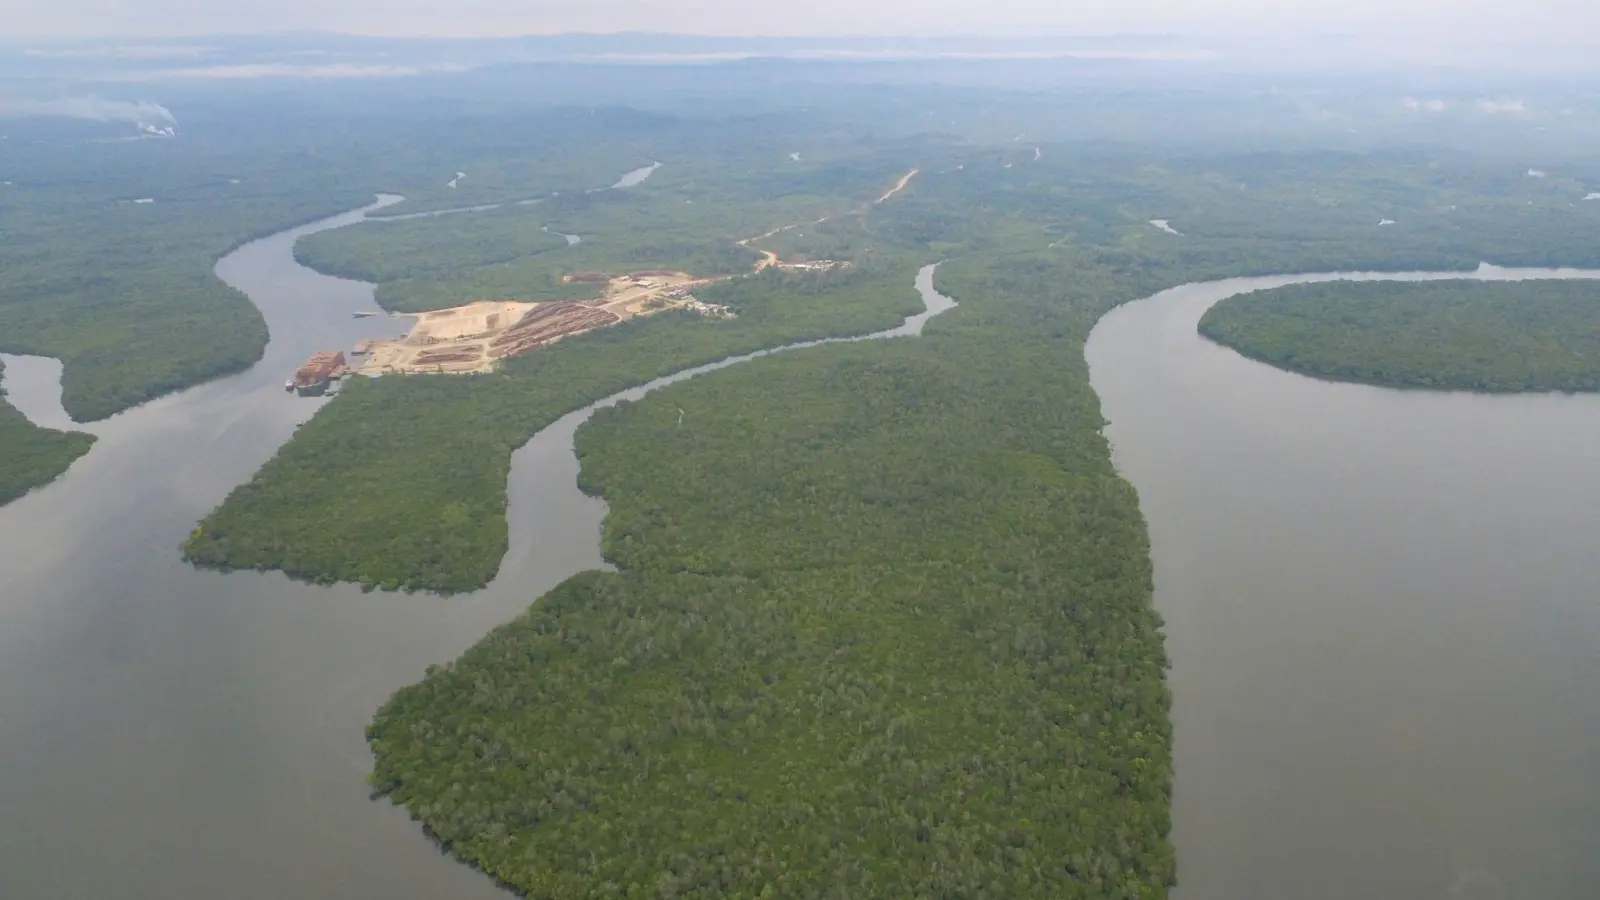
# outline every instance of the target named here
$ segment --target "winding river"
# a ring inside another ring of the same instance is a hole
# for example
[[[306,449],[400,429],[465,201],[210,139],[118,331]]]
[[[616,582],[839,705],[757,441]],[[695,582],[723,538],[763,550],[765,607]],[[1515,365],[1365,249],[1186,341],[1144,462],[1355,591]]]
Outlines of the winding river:
[[[1404,391],[1318,381],[1266,367],[1196,335],[1202,312],[1229,295],[1313,278],[1253,278],[1179,287],[1110,312],[1094,330],[1086,350],[1119,470],[1137,487],[1152,539],[1157,604],[1165,619],[1174,697],[1175,757],[1174,837],[1179,855],[1179,900],[1578,900],[1600,896],[1600,396],[1502,396]],[[1600,272],[1518,272],[1484,267],[1477,278],[1600,276]]]
[[[1175,815],[1184,899],[1577,897],[1572,885],[1595,885],[1600,669],[1599,579],[1600,480],[1590,476],[1600,436],[1600,398],[1423,395],[1315,382],[1255,365],[1194,336],[1198,314],[1225,294],[1277,281],[1256,279],[1183,287],[1114,311],[1095,331],[1088,351],[1120,467],[1139,488],[1153,537],[1158,589],[1175,669],[1178,775]],[[300,585],[278,574],[197,572],[180,561],[176,547],[193,523],[256,470],[323,401],[285,395],[280,380],[312,350],[394,333],[400,322],[350,315],[373,307],[372,286],[316,274],[292,260],[298,236],[356,222],[374,206],[253,242],[217,263],[217,272],[260,306],[273,338],[257,367],[89,426],[101,441],[59,481],[0,510],[0,898],[86,897],[387,900],[503,897],[485,878],[439,854],[401,810],[367,799],[364,724],[392,691],[456,655],[572,573],[598,566],[603,502],[578,493],[571,435],[590,410],[567,415],[515,453],[509,489],[511,550],[490,589],[454,599]],[[8,382],[22,407],[48,415],[55,371],[26,362]],[[877,338],[912,334],[951,303],[934,292],[930,266],[916,280],[929,310]],[[738,357],[622,393],[608,402],[752,357]]]
[[[89,427],[101,440],[59,480],[0,510],[0,810],[0,898],[90,897],[374,900],[503,898],[489,880],[439,853],[400,809],[368,799],[365,724],[390,693],[458,654],[568,576],[601,565],[599,539],[605,504],[578,492],[572,434],[594,408],[571,413],[515,453],[509,491],[510,551],[493,586],[466,597],[411,596],[297,584],[277,573],[198,572],[180,561],[177,547],[193,524],[271,456],[324,401],[286,395],[281,379],[314,350],[395,333],[405,325],[383,317],[356,319],[351,313],[374,308],[372,285],[320,275],[295,263],[291,248],[299,236],[352,223],[399,198],[386,196],[373,206],[250,243],[217,263],[217,274],[252,297],[267,319],[272,339],[261,362],[247,372],[169,396]],[[21,359],[7,380],[19,407],[60,425],[58,370],[45,361]],[[874,337],[915,335],[927,319],[953,304],[933,291],[931,265],[916,278],[928,311]],[[765,352],[686,371],[602,401],[598,407]]]

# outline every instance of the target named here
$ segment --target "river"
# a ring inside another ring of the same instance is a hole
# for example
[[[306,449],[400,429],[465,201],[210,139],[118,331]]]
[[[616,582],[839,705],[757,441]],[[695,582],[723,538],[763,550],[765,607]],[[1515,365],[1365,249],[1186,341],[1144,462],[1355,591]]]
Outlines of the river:
[[[378,900],[504,898],[484,876],[440,854],[400,809],[368,799],[365,724],[393,691],[422,677],[427,666],[450,660],[568,576],[601,565],[599,539],[605,504],[578,491],[571,435],[590,410],[564,417],[515,453],[510,485],[510,551],[493,586],[465,597],[372,593],[294,583],[278,573],[202,573],[181,562],[178,547],[194,523],[265,462],[324,401],[284,393],[281,381],[313,351],[402,331],[404,322],[351,315],[375,307],[371,285],[316,274],[293,261],[292,243],[304,234],[347,225],[400,198],[386,197],[373,206],[247,244],[217,263],[218,276],[248,294],[265,315],[272,336],[262,361],[247,372],[160,399],[86,428],[101,438],[60,480],[0,509],[0,810],[0,898],[81,897]],[[59,414],[59,382],[48,362],[25,360],[7,381],[18,406],[46,419]],[[914,334],[950,302],[933,292],[931,266],[916,279],[929,310],[879,337]],[[739,357],[625,392],[616,399],[750,357]]]
[[[1174,836],[1179,858],[1178,900],[1577,900],[1600,894],[1600,396],[1501,396],[1403,391],[1317,381],[1255,363],[1196,335],[1200,314],[1227,295],[1307,279],[1264,278],[1184,286],[1114,310],[1095,328],[1086,350],[1119,470],[1136,486],[1152,538],[1157,604],[1165,619],[1174,698],[1175,760]],[[1578,273],[1520,273],[1485,268],[1481,278]]]

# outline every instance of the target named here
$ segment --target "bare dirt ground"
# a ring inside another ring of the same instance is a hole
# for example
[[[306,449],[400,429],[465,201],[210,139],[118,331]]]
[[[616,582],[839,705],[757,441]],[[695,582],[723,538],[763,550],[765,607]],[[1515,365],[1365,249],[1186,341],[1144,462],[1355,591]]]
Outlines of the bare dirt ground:
[[[367,342],[365,358],[358,360],[355,370],[363,374],[406,373],[460,373],[489,371],[502,358],[547,345],[566,336],[618,323],[632,317],[697,303],[689,291],[712,280],[696,279],[681,272],[643,272],[609,279],[603,297],[591,300],[568,300],[535,303],[503,300],[478,301],[461,306],[418,314],[412,330],[402,339]]]
[[[762,254],[762,259],[755,264],[754,272],[758,273],[772,267],[789,268],[798,268],[803,270],[820,271],[843,266],[848,264],[829,260],[820,260],[792,265],[784,263],[775,252],[757,247],[751,245],[798,227],[806,223],[794,223],[781,226],[763,234],[744,239],[736,242],[741,246],[753,249]],[[913,178],[919,173],[920,169],[915,167],[898,179],[896,183],[883,194],[873,201],[871,205],[881,204],[906,188]],[[819,225],[830,220],[833,216],[824,216],[808,224]],[[855,210],[852,214],[857,215],[864,214],[869,207],[864,206]]]
[[[901,177],[893,187],[873,202],[876,204],[880,204],[888,200],[896,194],[905,189],[913,178],[919,173],[920,168],[912,168],[908,173]]]

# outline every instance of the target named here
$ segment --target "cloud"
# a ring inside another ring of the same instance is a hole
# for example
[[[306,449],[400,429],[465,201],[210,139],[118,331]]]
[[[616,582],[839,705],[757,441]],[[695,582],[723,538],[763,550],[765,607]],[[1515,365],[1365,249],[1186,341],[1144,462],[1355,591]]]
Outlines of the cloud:
[[[1420,100],[1412,97],[1407,97],[1401,103],[1410,111],[1438,113],[1442,112],[1448,107],[1444,100],[1436,99]]]
[[[1519,99],[1495,99],[1485,98],[1477,101],[1474,107],[1480,112],[1487,114],[1521,114],[1527,111],[1523,101]]]
[[[144,101],[135,102],[106,99],[94,96],[49,99],[23,98],[0,96],[0,117],[26,117],[41,116],[66,117],[103,122],[128,122],[143,126],[155,123],[176,124],[176,119],[170,111],[160,104]]]
[[[119,79],[126,81],[144,81],[174,78],[224,79],[275,78],[370,78],[414,76],[433,73],[442,74],[468,71],[469,67],[457,64],[404,65],[341,63],[307,65],[280,63],[259,63],[167,69],[130,73]]]

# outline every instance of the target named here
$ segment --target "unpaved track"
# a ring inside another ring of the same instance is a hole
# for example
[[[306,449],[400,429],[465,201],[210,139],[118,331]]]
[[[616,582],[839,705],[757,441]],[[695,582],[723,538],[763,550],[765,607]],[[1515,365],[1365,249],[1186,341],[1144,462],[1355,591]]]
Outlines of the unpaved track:
[[[914,167],[904,175],[886,192],[875,200],[872,205],[881,204],[903,190],[920,171],[918,167]],[[737,245],[749,248],[753,244],[807,223],[791,223],[771,230],[763,234],[737,241]],[[756,263],[753,273],[758,273],[779,264],[781,260],[775,252],[753,247],[764,257]],[[813,225],[820,225],[830,220],[833,216],[824,216],[809,223]],[[866,208],[856,209],[852,214],[857,215],[864,213]]]

